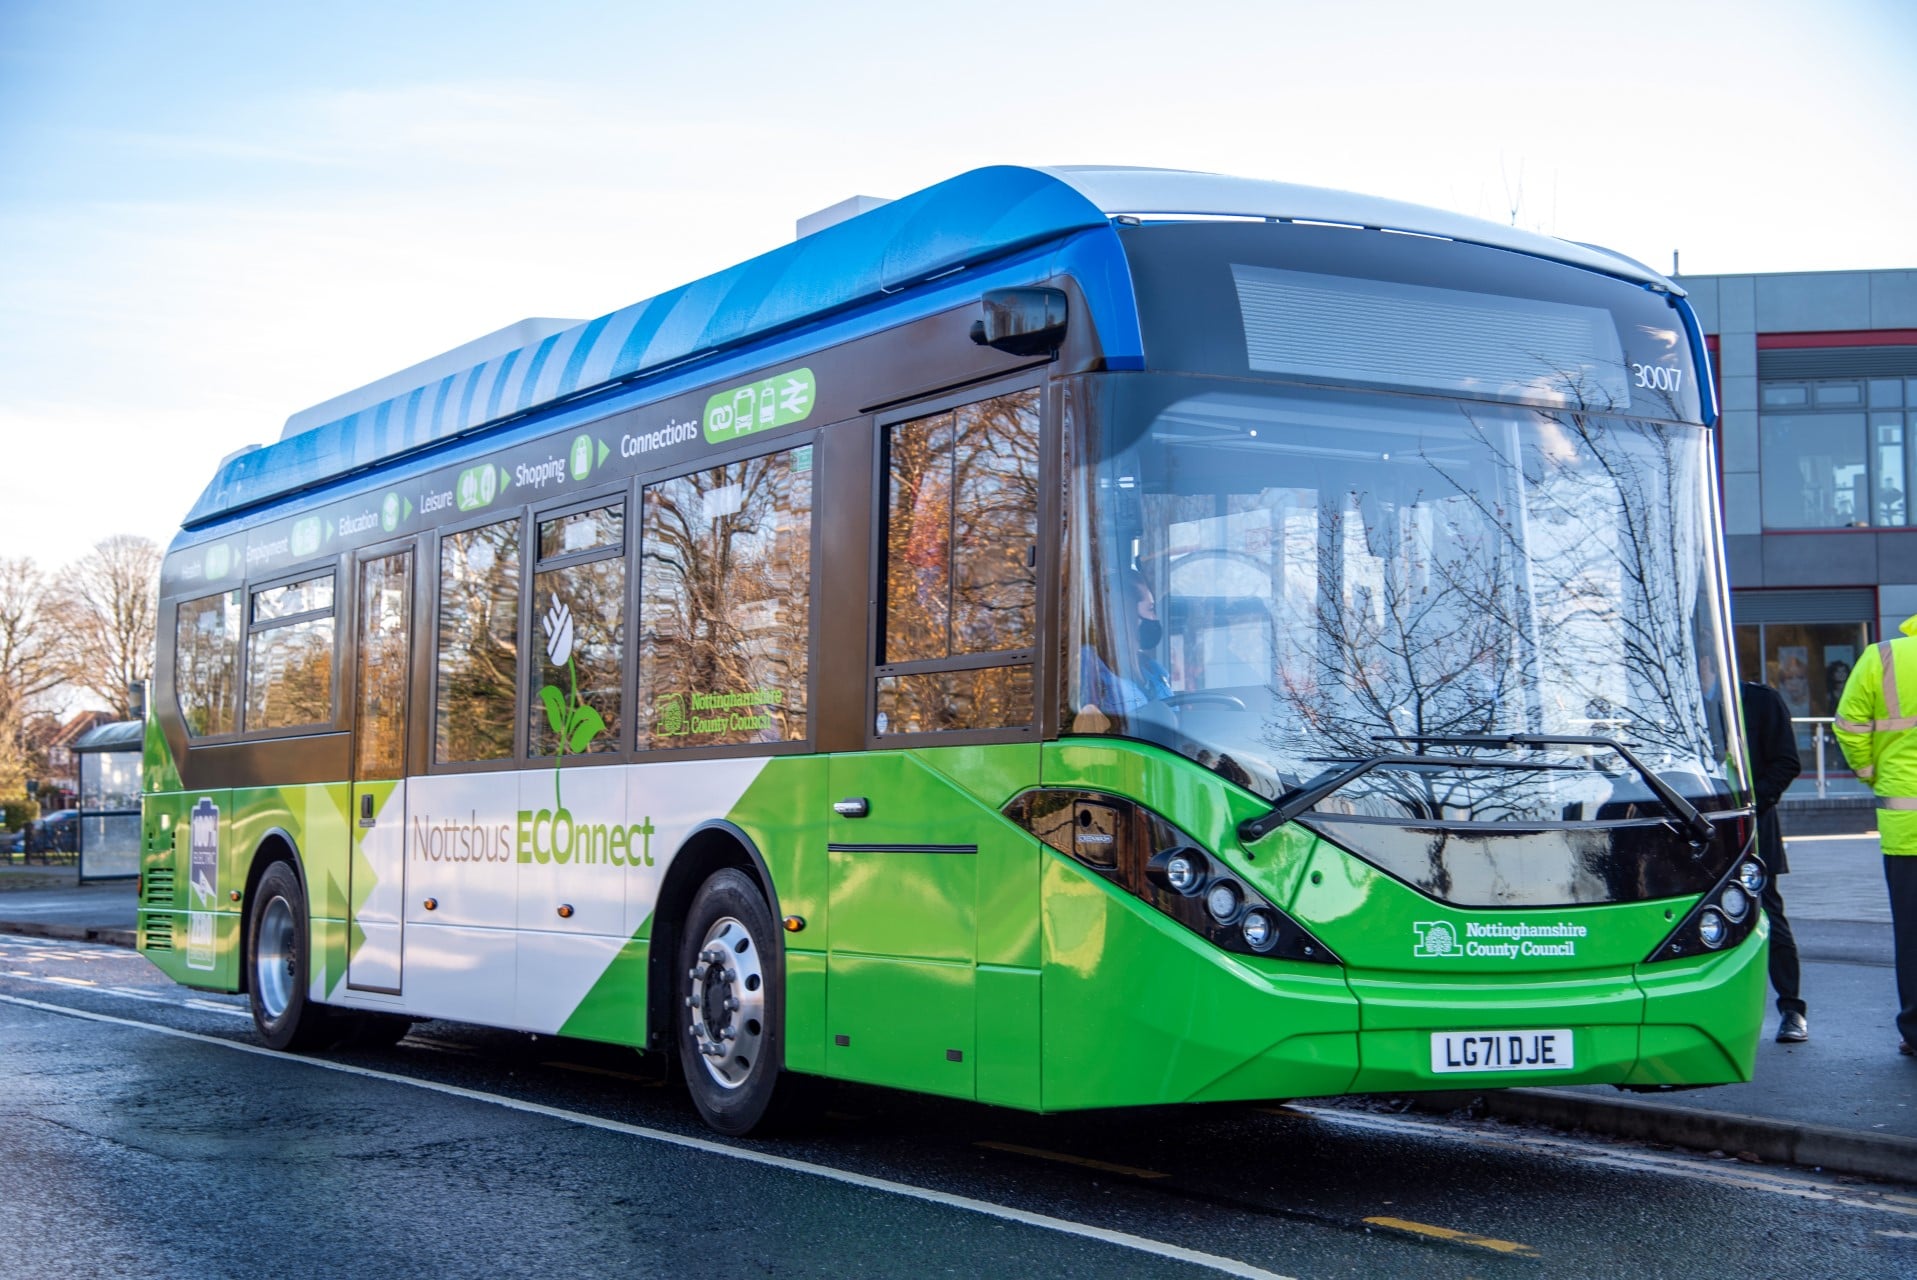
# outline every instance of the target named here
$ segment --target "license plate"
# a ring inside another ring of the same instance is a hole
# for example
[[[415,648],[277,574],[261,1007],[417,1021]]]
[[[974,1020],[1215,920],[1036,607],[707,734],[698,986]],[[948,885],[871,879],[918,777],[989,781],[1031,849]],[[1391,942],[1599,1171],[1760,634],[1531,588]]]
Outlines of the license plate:
[[[1548,1030],[1441,1032],[1431,1034],[1431,1068],[1434,1073],[1459,1073],[1569,1070],[1575,1067],[1573,1032],[1568,1029]]]

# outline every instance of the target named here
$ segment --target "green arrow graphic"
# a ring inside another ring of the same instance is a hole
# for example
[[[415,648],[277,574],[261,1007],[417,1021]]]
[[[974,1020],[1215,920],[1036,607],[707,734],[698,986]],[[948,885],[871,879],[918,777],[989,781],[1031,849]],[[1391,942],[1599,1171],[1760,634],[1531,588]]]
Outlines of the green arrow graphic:
[[[610,450],[608,446],[603,439],[597,441],[598,446],[597,457],[597,461],[598,465],[603,465],[609,456]]]

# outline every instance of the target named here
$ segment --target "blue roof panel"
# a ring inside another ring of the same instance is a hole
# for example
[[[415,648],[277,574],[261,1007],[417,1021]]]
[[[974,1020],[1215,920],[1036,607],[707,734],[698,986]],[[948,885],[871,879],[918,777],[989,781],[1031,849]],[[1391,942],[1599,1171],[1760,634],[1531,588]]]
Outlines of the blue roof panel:
[[[969,172],[697,281],[544,339],[535,349],[512,350],[469,371],[459,395],[416,396],[411,391],[277,443],[236,456],[224,465],[184,521],[188,528],[493,422],[906,287],[944,272],[1078,230],[1106,225],[1105,215],[1073,187],[1040,170],[994,167]]]
[[[1211,216],[1320,220],[1439,236],[1547,258],[1680,293],[1676,285],[1646,268],[1609,252],[1438,210],[1316,188],[1178,171],[1089,167],[1040,169],[999,166],[975,170],[887,204],[698,281],[557,333],[266,447],[239,454],[225,462],[183,523],[190,530],[281,495],[296,493],[500,421],[876,299],[939,275],[1130,215],[1144,219]]]

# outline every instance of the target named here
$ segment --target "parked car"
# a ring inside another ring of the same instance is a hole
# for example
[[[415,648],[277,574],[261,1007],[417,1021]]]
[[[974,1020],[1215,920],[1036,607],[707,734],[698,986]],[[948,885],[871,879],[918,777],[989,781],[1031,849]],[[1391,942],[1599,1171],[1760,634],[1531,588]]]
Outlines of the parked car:
[[[0,855],[24,854],[27,831],[23,828],[19,830],[8,832],[0,832]]]
[[[29,853],[71,853],[77,851],[78,810],[63,808],[33,822],[26,830],[25,850]]]

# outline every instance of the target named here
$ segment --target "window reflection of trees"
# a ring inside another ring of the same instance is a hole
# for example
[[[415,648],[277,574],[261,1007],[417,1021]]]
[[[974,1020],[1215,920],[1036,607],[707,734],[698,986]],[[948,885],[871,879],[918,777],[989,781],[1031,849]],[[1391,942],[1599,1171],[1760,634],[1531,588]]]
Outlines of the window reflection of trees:
[[[519,521],[515,519],[445,536],[441,544],[435,748],[438,761],[459,762],[503,759],[512,756],[518,658],[519,602]]]
[[[1417,748],[1402,738],[1515,733],[1616,737],[1694,797],[1721,793],[1727,748],[1702,699],[1699,654],[1719,655],[1705,436],[1700,430],[1589,415],[1459,408],[1456,421],[1386,427],[1350,418],[1335,435],[1308,422],[1268,424],[1259,443],[1174,443],[1147,471],[1176,477],[1183,494],[1144,494],[1140,562],[1166,604],[1176,691],[1234,690],[1248,709],[1234,713],[1200,702],[1129,728],[1146,736],[1194,735],[1187,752],[1271,795],[1343,760]],[[1320,808],[1382,815],[1491,821],[1621,816],[1618,800],[1659,812],[1634,774],[1601,750],[1570,773],[1382,769],[1340,792]],[[1119,635],[1131,594],[1109,581],[1106,627]],[[1481,748],[1430,746],[1430,752],[1471,755]],[[1579,751],[1531,758],[1578,764]]]
[[[177,699],[189,736],[200,737],[229,733],[237,730],[240,608],[238,591],[182,603],[177,613],[175,683]]]
[[[1039,393],[1032,389],[991,398],[889,427],[887,441],[886,595],[881,662],[886,667],[1006,654],[1004,665],[977,665],[961,671],[892,671],[878,679],[881,732],[902,733],[1027,725],[1033,716],[1029,651],[1035,642]]]
[[[1278,674],[1278,691],[1316,735],[1355,755],[1406,747],[1380,738],[1512,733],[1615,737],[1656,765],[1692,775],[1692,795],[1716,789],[1703,779],[1725,752],[1714,741],[1701,697],[1698,653],[1719,651],[1714,607],[1706,588],[1708,544],[1698,523],[1707,510],[1699,432],[1571,413],[1541,415],[1524,425],[1466,413],[1465,454],[1432,439],[1418,454],[1422,476],[1407,476],[1385,492],[1352,492],[1320,502],[1315,661]],[[1605,797],[1640,791],[1633,777],[1615,792],[1576,775],[1420,771],[1382,773],[1351,790],[1345,801],[1358,809],[1367,795],[1386,796],[1421,816],[1494,820],[1546,816],[1596,817]]]
[[[807,664],[810,637],[812,449],[807,446],[681,477],[646,488],[643,531],[639,718],[642,736],[654,748],[752,744],[802,740],[808,733]]]
[[[332,677],[334,642],[334,619],[328,617],[308,619],[256,632],[249,638],[245,728],[253,730],[322,724],[332,720]]]
[[[556,603],[570,613],[574,635],[570,655],[582,699],[603,718],[606,730],[591,739],[585,749],[588,753],[619,751],[623,740],[622,700],[625,605],[625,567],[622,529],[616,504],[595,521],[575,525],[612,542],[602,557],[535,572],[533,598],[536,615],[548,614]],[[551,684],[570,697],[570,680],[565,663],[551,663],[547,647],[535,632],[534,677],[523,699],[529,732],[529,756],[551,756],[559,753],[559,740],[538,689]],[[541,530],[541,544],[548,542],[546,530]]]
[[[410,669],[411,553],[403,552],[370,559],[360,564],[356,698],[358,705],[354,725],[357,778],[401,778],[405,771],[405,733]]]

